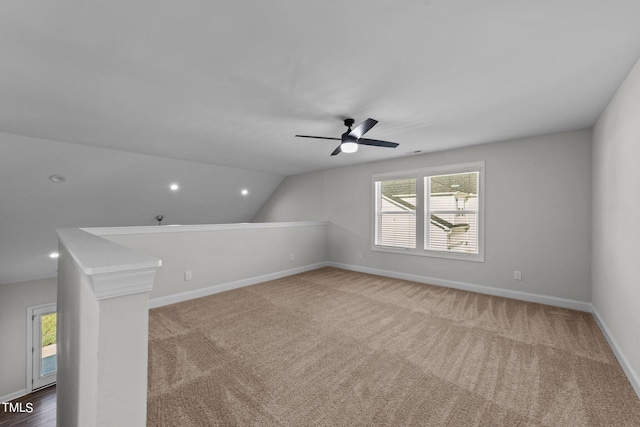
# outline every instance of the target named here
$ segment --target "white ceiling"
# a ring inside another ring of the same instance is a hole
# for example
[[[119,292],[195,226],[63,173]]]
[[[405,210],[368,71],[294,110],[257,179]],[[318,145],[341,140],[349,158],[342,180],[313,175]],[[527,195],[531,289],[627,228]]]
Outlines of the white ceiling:
[[[640,0],[545,0],[531,1],[489,0],[252,1],[140,0],[69,1],[1,0],[0,5],[0,284],[54,276],[56,263],[46,256],[56,247],[55,227],[154,225],[154,215],[165,214],[165,224],[248,222],[286,175],[463,146],[591,127],[640,55]],[[355,154],[329,157],[338,142],[294,137],[296,133],[338,137],[344,130],[342,119],[351,116],[358,122],[370,117],[380,121],[366,137],[399,142],[398,149],[363,147]],[[67,176],[65,184],[54,184],[47,179],[53,173]],[[174,179],[184,187],[172,195],[166,187]],[[239,196],[241,187],[251,191],[247,198]]]
[[[146,0],[74,1],[3,0],[0,4],[0,132],[275,173],[285,175],[424,152],[592,126],[640,54],[640,0],[546,0],[518,2],[507,0],[326,0],[310,2],[295,0],[246,1]],[[344,131],[341,119],[350,115],[358,122],[370,116],[380,122],[367,136],[401,143],[397,149],[363,147],[354,155],[329,156],[337,144],[333,141],[294,138],[295,133],[338,136]]]
[[[283,176],[275,174],[84,146],[5,134],[0,133],[0,284],[50,277],[56,276],[57,261],[47,257],[58,248],[56,228],[73,227],[138,226],[156,226],[156,215],[164,215],[163,224],[196,224],[249,222],[282,180]],[[49,175],[60,174],[67,179],[61,183],[50,182]],[[181,188],[177,191],[171,191],[169,185],[176,182]],[[241,192],[246,188],[250,193],[244,197]]]

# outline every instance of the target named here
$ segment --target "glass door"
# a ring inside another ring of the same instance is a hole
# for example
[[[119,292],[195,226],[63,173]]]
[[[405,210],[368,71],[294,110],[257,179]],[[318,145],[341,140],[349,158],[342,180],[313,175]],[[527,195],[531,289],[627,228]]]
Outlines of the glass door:
[[[46,306],[32,309],[32,329],[33,333],[32,338],[32,391],[52,384],[56,382],[57,362],[57,346],[56,331],[57,321],[56,304],[51,304]]]

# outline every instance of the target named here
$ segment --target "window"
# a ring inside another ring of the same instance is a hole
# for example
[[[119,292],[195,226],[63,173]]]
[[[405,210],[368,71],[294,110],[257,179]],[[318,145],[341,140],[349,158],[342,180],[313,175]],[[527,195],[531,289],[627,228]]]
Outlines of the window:
[[[376,250],[477,261],[483,261],[482,235],[483,231],[483,162],[472,163],[387,174],[377,174],[373,177],[375,197],[373,249]]]
[[[403,248],[416,248],[416,242],[416,179],[411,177],[410,179],[393,179],[376,182],[377,205],[376,214],[376,244],[392,247]]]
[[[479,172],[469,172],[460,174],[425,176],[425,216],[425,250],[432,250],[474,254],[478,254],[477,227],[478,213],[478,180]]]

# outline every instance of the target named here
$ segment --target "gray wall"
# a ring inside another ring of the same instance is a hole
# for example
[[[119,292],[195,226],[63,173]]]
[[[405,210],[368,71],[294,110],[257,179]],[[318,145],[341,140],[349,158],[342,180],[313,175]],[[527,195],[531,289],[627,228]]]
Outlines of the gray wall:
[[[56,302],[57,286],[56,278],[38,280],[0,285],[0,336],[2,340],[0,347],[0,398],[18,392],[25,392],[27,369],[26,364],[27,360],[26,351],[27,330],[26,311],[27,307],[47,303]]]
[[[238,228],[191,232],[161,232],[150,234],[132,234],[103,236],[108,240],[143,253],[151,255],[162,260],[162,265],[157,271],[153,289],[150,296],[152,300],[182,293],[193,293],[203,289],[326,262],[327,258],[326,224],[319,225],[287,226],[272,228],[245,228],[239,223]],[[184,274],[187,270],[192,272],[192,280],[184,281]]]
[[[640,254],[639,246],[640,236],[637,215],[640,210],[640,193],[638,189],[640,178],[640,66],[638,61],[594,127],[593,198],[593,262],[592,266],[593,284],[592,296],[594,308],[627,361],[637,386],[640,382],[640,280],[639,276]]]
[[[402,158],[287,177],[257,214],[252,221],[329,220],[329,261],[491,287],[588,302],[591,298],[590,240],[591,213],[591,130],[581,130]],[[484,160],[486,169],[486,216],[485,263],[376,252],[371,250],[372,204],[371,174],[475,161]],[[522,270],[522,281],[513,281],[513,270]]]

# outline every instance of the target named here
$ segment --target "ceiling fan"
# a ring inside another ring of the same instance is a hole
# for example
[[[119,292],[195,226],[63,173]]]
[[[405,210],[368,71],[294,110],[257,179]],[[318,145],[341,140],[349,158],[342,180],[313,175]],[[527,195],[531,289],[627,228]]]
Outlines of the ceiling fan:
[[[350,153],[356,152],[358,148],[358,144],[381,147],[394,148],[398,146],[398,143],[364,138],[361,137],[379,122],[371,118],[369,118],[359,124],[352,130],[351,127],[356,122],[351,118],[344,119],[344,125],[348,127],[348,130],[342,134],[341,138],[304,135],[294,135],[297,137],[334,140],[338,140],[342,142],[340,144],[331,154],[331,156],[335,156],[341,152]]]

